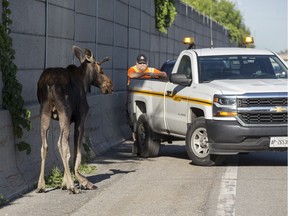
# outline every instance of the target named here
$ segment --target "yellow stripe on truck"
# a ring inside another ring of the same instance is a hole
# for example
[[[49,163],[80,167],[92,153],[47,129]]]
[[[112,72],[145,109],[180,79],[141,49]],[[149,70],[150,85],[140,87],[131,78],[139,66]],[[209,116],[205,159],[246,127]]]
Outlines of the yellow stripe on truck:
[[[188,97],[188,98],[184,96],[178,95],[171,96],[167,95],[166,97],[175,101],[182,102],[180,101],[185,101],[189,103],[193,103],[200,104],[207,106],[212,106],[212,101],[208,100],[204,100],[197,98]],[[145,90],[132,90],[134,91],[129,90],[129,92],[133,92],[135,94],[141,94],[150,96],[163,97],[164,97],[164,92],[156,92]]]

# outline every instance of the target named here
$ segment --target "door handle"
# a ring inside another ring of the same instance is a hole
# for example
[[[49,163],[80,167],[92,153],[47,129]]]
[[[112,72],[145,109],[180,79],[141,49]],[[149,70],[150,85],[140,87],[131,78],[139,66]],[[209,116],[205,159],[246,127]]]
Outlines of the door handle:
[[[172,95],[172,91],[168,90],[166,92],[167,94],[165,95]]]

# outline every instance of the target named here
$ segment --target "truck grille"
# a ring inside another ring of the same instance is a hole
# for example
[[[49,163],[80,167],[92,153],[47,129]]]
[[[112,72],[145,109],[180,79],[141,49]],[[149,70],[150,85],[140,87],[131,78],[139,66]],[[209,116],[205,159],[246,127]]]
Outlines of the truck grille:
[[[245,98],[237,99],[237,103],[238,107],[251,107],[268,106],[287,106],[287,98],[283,97],[284,98]]]
[[[237,98],[237,102],[238,114],[237,118],[242,124],[249,125],[272,125],[287,124],[288,98],[285,94],[285,97],[257,97],[243,97]]]
[[[287,123],[287,113],[254,113],[256,114],[250,113],[242,113],[244,114],[239,114],[238,117],[246,124],[282,124]]]

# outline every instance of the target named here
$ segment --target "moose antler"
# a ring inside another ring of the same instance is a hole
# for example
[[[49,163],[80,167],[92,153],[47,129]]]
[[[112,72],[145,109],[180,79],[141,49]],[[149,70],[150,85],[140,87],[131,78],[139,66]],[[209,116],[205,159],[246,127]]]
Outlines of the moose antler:
[[[105,62],[110,60],[112,58],[107,56],[105,57],[100,61],[96,63],[98,64],[99,65],[100,65]]]

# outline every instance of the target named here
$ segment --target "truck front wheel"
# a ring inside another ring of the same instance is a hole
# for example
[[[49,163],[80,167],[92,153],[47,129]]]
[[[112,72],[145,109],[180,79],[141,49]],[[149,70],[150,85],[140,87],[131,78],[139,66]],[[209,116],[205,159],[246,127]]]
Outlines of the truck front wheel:
[[[160,140],[154,139],[153,138],[153,132],[149,126],[148,122],[148,118],[146,114],[142,114],[139,118],[137,122],[136,129],[136,139],[137,145],[138,155],[145,158],[158,156],[160,150],[160,146],[161,144]]]
[[[220,155],[210,155],[209,152],[209,148],[207,132],[206,128],[205,119],[204,117],[198,117],[194,122],[189,125],[186,137],[186,149],[190,159],[191,159],[193,164],[197,165],[208,166],[219,164],[224,161],[224,156]]]

